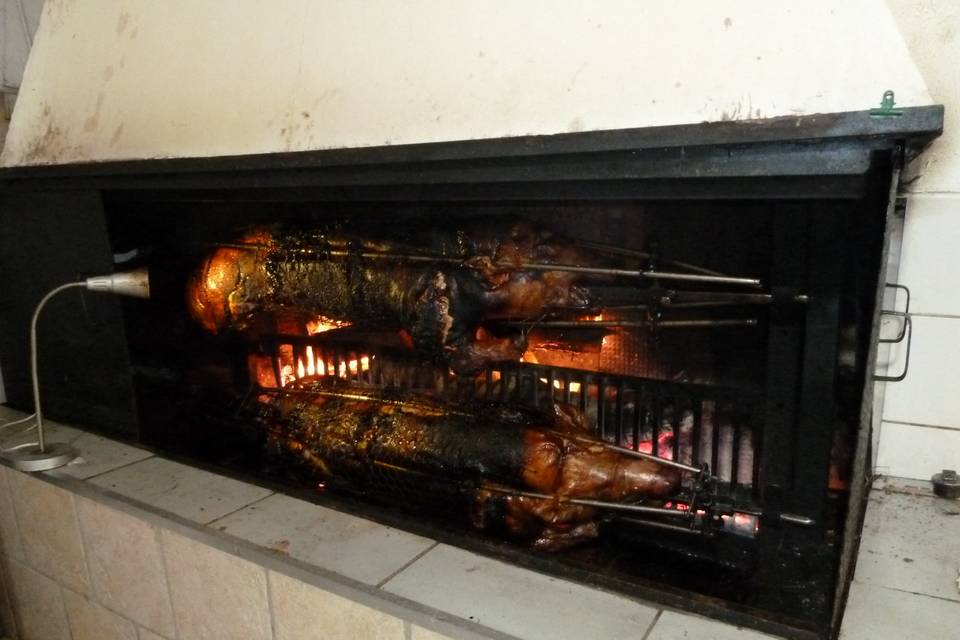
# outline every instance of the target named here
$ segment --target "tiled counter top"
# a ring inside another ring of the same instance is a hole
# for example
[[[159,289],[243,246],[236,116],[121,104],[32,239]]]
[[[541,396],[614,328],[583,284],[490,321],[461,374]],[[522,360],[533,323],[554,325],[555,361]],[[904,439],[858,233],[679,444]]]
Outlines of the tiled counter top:
[[[0,545],[10,606],[1,607],[8,635],[15,624],[21,638],[121,638],[129,640],[224,638],[438,640],[442,638],[596,638],[756,640],[770,636],[691,616],[513,566],[390,527],[153,455],[147,451],[52,422],[47,432],[51,441],[73,443],[81,458],[63,469],[30,476],[5,468],[0,473]],[[0,407],[0,424],[24,415]]]

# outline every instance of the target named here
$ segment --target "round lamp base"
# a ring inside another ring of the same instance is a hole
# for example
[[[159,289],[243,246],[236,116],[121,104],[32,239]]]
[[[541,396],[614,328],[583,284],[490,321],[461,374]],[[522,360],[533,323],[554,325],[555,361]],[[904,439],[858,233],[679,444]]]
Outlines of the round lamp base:
[[[33,472],[46,471],[66,465],[76,458],[77,454],[74,448],[66,444],[60,443],[48,443],[45,451],[41,452],[39,446],[33,446],[8,452],[3,455],[12,465],[15,469],[26,472]]]

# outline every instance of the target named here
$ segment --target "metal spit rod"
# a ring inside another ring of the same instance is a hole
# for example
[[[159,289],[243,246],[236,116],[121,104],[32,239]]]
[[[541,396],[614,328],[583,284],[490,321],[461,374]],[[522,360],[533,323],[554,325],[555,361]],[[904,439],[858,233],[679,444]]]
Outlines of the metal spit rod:
[[[613,502],[581,498],[573,498],[507,488],[495,486],[482,486],[480,489],[517,497],[525,497],[544,500],[558,500],[565,503],[611,510],[679,518],[687,518],[691,517],[689,512],[681,510]]]
[[[632,518],[621,518],[617,521],[643,526],[660,529],[698,535],[704,535],[704,532],[698,529],[672,524]]]
[[[582,241],[576,241],[575,245],[588,249],[594,250],[611,254],[639,258],[643,260],[650,260],[656,257],[653,253],[634,250],[601,243]],[[665,258],[663,262],[683,269],[707,275],[726,277],[724,273],[689,263],[679,261]]]
[[[529,262],[522,262],[517,264],[492,265],[496,267],[506,269],[517,268],[536,271],[556,271],[608,276],[658,280],[671,280],[685,282],[699,282],[754,287],[761,287],[760,279],[700,274],[691,274],[650,270],[638,270]],[[287,250],[312,256],[318,253],[331,257],[358,257],[364,259],[375,259],[405,262],[438,262],[461,265],[465,262],[462,258],[438,255],[361,251],[357,252],[339,249],[321,250],[305,248]],[[276,249],[268,245],[233,243],[219,243],[215,246],[254,251]]]
[[[628,456],[646,460],[685,471],[698,474],[708,471],[705,467],[698,467],[667,459],[643,452],[615,445],[576,434],[570,434],[553,430],[547,430],[547,432],[560,437],[595,446],[601,446],[610,450],[618,452]]]
[[[559,328],[563,329],[582,328],[628,328],[654,326],[665,329],[675,328],[736,327],[752,327],[758,324],[757,319],[724,319],[720,320],[662,320],[658,321],[636,320],[605,320],[599,321],[585,320],[565,321],[567,320],[547,321],[524,320],[518,321],[508,321],[504,323],[508,326],[531,326],[539,328]]]
[[[463,412],[445,407],[438,407],[413,401],[393,399],[355,392],[346,392],[303,389],[279,388],[262,388],[257,392],[279,395],[289,394],[294,395],[305,395],[354,400],[365,402],[376,402],[438,415],[453,415],[467,417],[477,417],[474,413]]]

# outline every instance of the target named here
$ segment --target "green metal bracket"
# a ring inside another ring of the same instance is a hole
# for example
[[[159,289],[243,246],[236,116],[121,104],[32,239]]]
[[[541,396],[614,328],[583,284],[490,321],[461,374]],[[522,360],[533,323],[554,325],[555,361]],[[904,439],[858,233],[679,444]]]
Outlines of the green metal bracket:
[[[902,109],[895,108],[894,91],[890,90],[884,92],[880,107],[871,109],[869,113],[870,117],[896,117],[904,115]]]

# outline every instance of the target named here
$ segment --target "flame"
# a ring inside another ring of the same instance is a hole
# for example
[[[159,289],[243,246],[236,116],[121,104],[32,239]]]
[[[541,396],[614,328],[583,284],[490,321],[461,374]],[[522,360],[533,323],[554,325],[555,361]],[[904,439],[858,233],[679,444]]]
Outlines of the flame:
[[[316,371],[313,350],[311,346],[307,346],[305,350],[307,361],[306,371],[307,375],[315,375]]]
[[[297,363],[297,378],[299,379],[305,377],[305,368],[302,360],[298,356]]]
[[[309,335],[314,335],[335,329],[349,327],[352,323],[331,318],[319,314],[317,317],[311,320],[306,323],[306,330]]]

